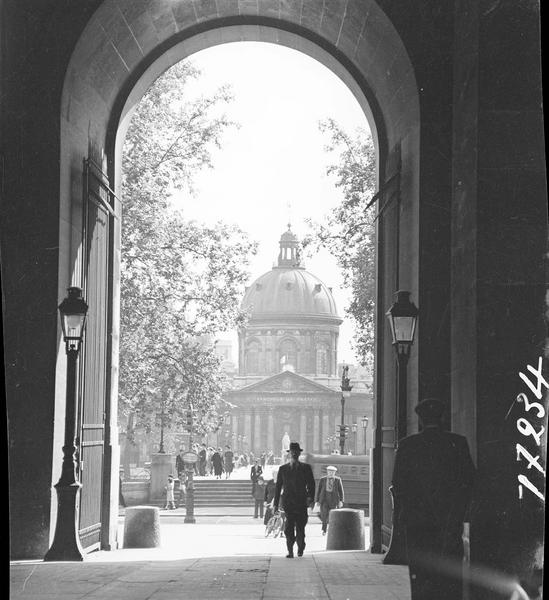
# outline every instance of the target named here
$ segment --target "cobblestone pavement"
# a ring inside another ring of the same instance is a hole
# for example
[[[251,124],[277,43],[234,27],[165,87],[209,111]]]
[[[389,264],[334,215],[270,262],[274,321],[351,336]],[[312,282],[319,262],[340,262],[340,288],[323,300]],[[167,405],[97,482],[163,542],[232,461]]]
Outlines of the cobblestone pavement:
[[[251,600],[313,599],[318,600],[410,600],[407,568],[400,566],[381,565],[381,555],[373,555],[366,551],[325,551],[325,538],[320,535],[320,525],[312,519],[307,527],[307,547],[303,558],[286,559],[284,539],[265,538],[262,522],[246,517],[209,518],[191,525],[181,523],[181,519],[166,517],[161,521],[161,547],[153,549],[120,549],[110,552],[98,552],[88,555],[83,563],[46,563],[39,561],[12,562],[10,569],[10,599],[29,600]]]

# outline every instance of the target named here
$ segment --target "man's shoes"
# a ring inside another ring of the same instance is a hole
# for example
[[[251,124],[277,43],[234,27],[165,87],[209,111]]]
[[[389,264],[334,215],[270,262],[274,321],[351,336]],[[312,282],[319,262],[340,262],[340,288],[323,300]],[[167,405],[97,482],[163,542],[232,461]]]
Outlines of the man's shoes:
[[[294,556],[293,552],[289,552],[286,556],[286,558],[294,558]]]
[[[299,550],[297,553],[298,557],[302,557],[303,555],[303,550]]]

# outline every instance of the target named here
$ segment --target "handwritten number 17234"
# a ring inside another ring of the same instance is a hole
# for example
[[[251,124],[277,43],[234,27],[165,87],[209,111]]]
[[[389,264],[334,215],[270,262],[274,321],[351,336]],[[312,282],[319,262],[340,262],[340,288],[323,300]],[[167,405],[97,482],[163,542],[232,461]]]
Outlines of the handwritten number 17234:
[[[520,371],[519,375],[539,401],[543,396],[542,389],[548,389],[549,385],[542,375],[542,359],[540,356],[537,369],[528,364],[527,368],[535,377],[534,382],[526,375]],[[527,418],[521,417],[517,421],[516,425],[519,432],[526,437],[531,436],[538,447],[541,446],[541,439],[546,430],[543,425],[538,432]],[[534,456],[523,446],[517,442],[516,446],[517,460],[525,459],[527,463],[526,467],[529,471],[533,467],[545,476],[546,474],[544,468],[539,463],[540,455]],[[535,414],[527,416],[534,416],[540,419],[544,417],[546,413],[545,407],[539,402],[530,402],[525,393],[520,393],[517,397],[517,402],[523,403],[525,412],[528,413],[535,410]],[[544,494],[523,474],[518,474],[518,484],[519,499],[523,499],[523,491],[525,487],[537,497],[544,502]]]

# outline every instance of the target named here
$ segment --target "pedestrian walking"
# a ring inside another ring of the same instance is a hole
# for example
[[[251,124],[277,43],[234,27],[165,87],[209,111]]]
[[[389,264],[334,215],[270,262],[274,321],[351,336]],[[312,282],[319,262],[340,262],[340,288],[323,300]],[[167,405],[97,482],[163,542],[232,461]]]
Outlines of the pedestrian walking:
[[[169,475],[167,479],[167,483],[164,488],[166,492],[166,504],[165,509],[176,509],[175,503],[174,492],[175,483],[174,485],[174,479],[172,475]]]
[[[226,479],[229,479],[234,467],[233,461],[234,455],[229,445],[226,445],[226,450],[224,454],[224,463],[225,475]]]
[[[254,463],[250,471],[250,479],[252,483],[251,493],[253,497],[258,478],[262,475],[263,471],[258,459],[255,459]]]
[[[254,487],[253,496],[255,501],[254,512],[254,518],[264,518],[264,502],[265,490],[264,492],[265,485],[263,476],[259,475]]]
[[[319,514],[322,524],[322,535],[326,535],[327,528],[329,521],[329,514],[332,509],[343,507],[344,493],[342,482],[340,477],[336,476],[337,468],[331,465],[327,467],[327,475],[320,478],[316,491],[315,500],[315,510],[318,503]]]
[[[184,480],[185,467],[185,463],[183,459],[184,450],[185,449],[181,448],[178,455],[176,457],[176,463],[175,463],[177,475],[180,481]]]
[[[445,575],[443,571],[437,569],[437,563],[452,561],[459,572],[463,559],[463,547],[462,538],[463,524],[470,501],[474,480],[475,472],[466,437],[442,430],[442,420],[444,405],[439,399],[429,398],[419,403],[415,410],[423,427],[421,432],[400,440],[396,454],[392,481],[395,506],[398,510],[395,516],[405,533],[411,588],[412,600],[460,600],[462,596],[462,581],[460,577]]]
[[[217,479],[220,479],[223,471],[222,449],[218,448],[212,455],[212,458],[211,458],[214,475]]]
[[[207,453],[206,444],[203,443],[198,453],[199,458],[198,471],[200,476],[205,476],[206,472],[206,461]]]
[[[214,450],[212,447],[208,447],[206,453],[206,460],[205,471],[207,475],[212,475],[213,473],[213,467],[211,459],[214,452]]]
[[[308,518],[307,508],[312,506],[315,495],[315,481],[310,464],[299,462],[299,457],[302,451],[298,442],[290,442],[289,447],[290,458],[288,463],[282,465],[279,469],[275,488],[274,507],[275,515],[278,511],[281,493],[283,493],[283,508],[285,512],[286,520],[284,531],[288,551],[287,558],[294,558],[293,547],[297,541],[297,555],[302,557],[305,547],[305,528]]]

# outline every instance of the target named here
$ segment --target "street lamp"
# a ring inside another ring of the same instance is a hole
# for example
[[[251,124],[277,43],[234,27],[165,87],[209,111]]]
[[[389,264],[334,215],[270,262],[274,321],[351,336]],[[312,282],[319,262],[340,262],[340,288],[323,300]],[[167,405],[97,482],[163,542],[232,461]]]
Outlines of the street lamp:
[[[414,337],[419,309],[409,300],[410,292],[404,291],[396,292],[397,300],[386,313],[390,325],[392,336],[392,342],[396,355],[398,371],[397,410],[397,417],[395,442],[406,436],[407,404],[407,366]]]
[[[347,365],[342,368],[341,389],[342,393],[341,398],[341,414],[340,437],[340,454],[344,455],[346,429],[344,421],[344,410],[345,400],[349,398],[351,394],[352,387],[350,384],[350,379],[348,376],[348,371],[349,367]]]
[[[368,425],[369,419],[367,416],[363,416],[361,420],[361,424],[363,429],[364,449],[364,453],[366,456],[367,452],[367,446],[366,433]]]
[[[78,534],[77,515],[77,496],[82,486],[76,479],[75,444],[77,389],[77,366],[78,356],[83,337],[88,306],[82,297],[82,289],[77,287],[68,287],[68,297],[63,300],[58,308],[60,313],[67,360],[66,396],[65,411],[65,424],[62,467],[60,479],[55,486],[58,502],[56,527],[52,545],[44,557],[44,561],[81,561],[85,558]]]
[[[395,431],[395,449],[402,438],[406,436],[407,431],[407,367],[415,333],[419,309],[410,300],[410,291],[397,291],[396,296],[396,301],[386,313],[391,328],[392,342],[396,354],[398,383],[397,390],[397,415]],[[393,495],[393,524],[389,549],[383,560],[383,564],[406,564],[406,553],[402,526],[396,517],[400,511],[397,500]]]

